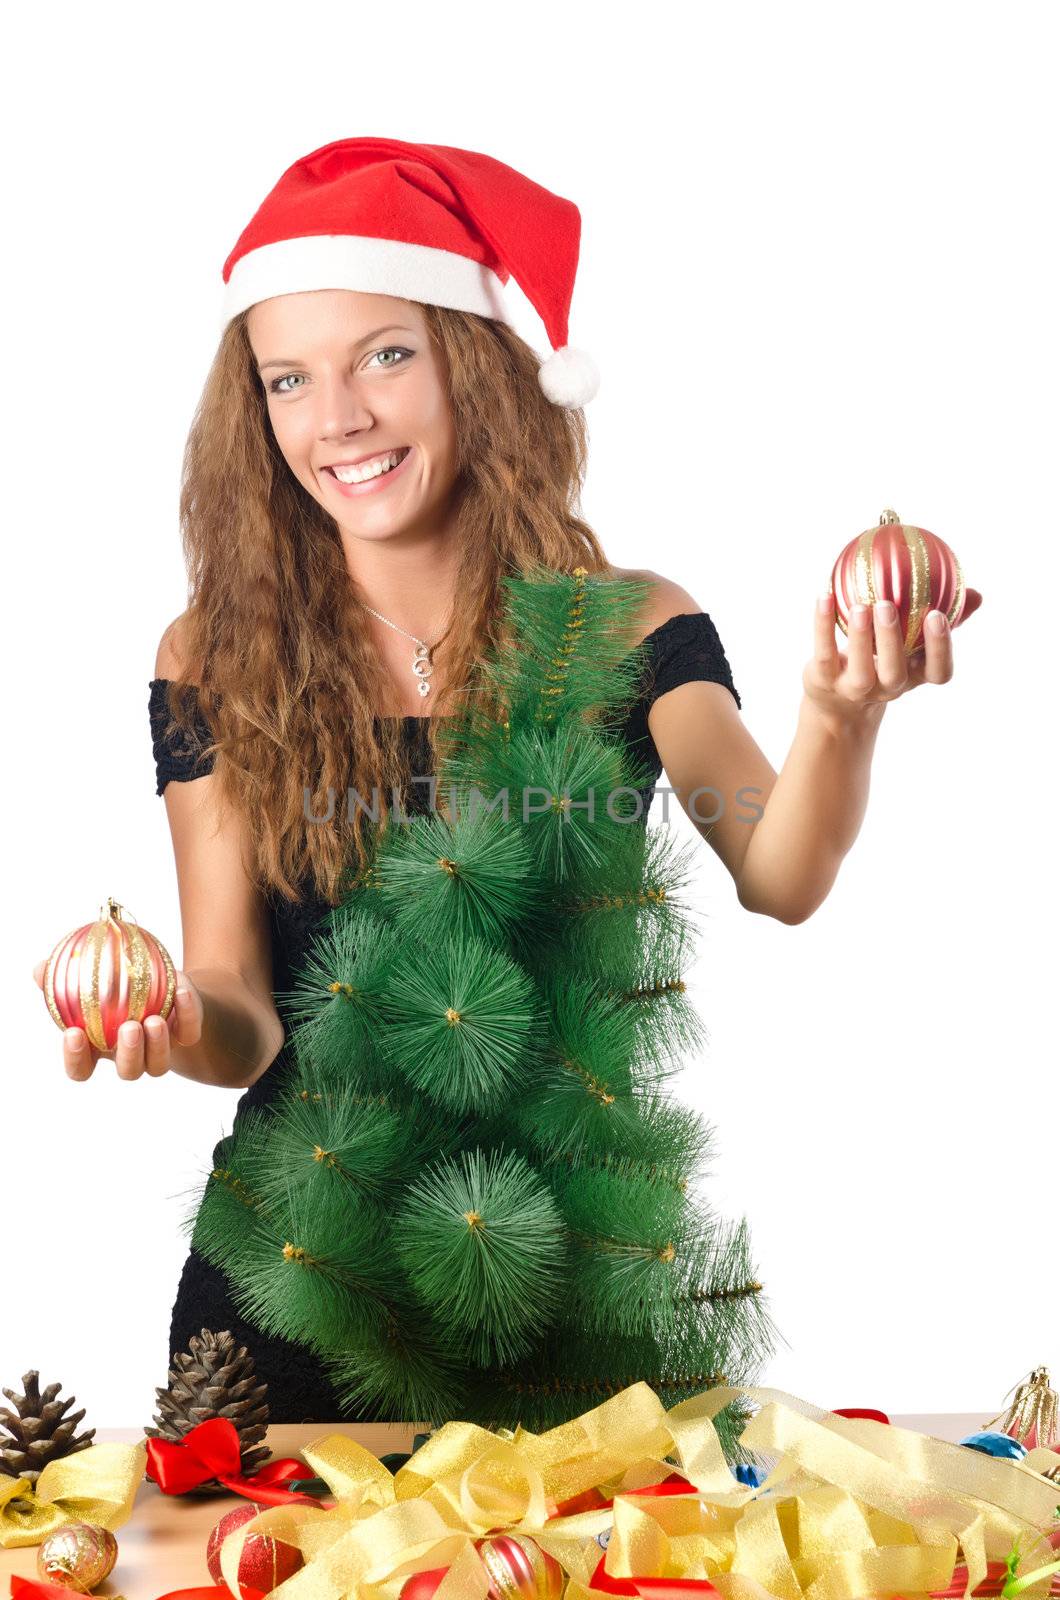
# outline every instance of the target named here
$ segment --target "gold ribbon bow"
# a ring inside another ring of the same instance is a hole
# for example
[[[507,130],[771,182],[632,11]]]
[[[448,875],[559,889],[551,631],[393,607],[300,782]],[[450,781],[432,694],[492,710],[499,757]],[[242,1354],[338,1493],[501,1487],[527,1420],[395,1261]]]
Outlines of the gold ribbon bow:
[[[146,1443],[142,1440],[134,1444],[107,1442],[95,1444],[46,1464],[34,1484],[28,1479],[0,1474],[0,1547],[9,1548],[39,1544],[50,1531],[74,1519],[93,1521],[113,1531],[128,1521],[146,1467]]]
[[[235,1593],[241,1546],[252,1533],[272,1535],[300,1547],[307,1565],[270,1593],[279,1600],[397,1600],[407,1576],[427,1568],[448,1567],[435,1600],[484,1600],[489,1583],[473,1542],[495,1530],[531,1534],[568,1572],[566,1600],[602,1600],[589,1584],[602,1553],[594,1535],[614,1523],[604,1568],[612,1578],[707,1579],[728,1600],[850,1600],[860,1596],[922,1596],[951,1585],[959,1551],[967,1570],[964,1597],[1020,1542],[1019,1574],[1028,1576],[1056,1558],[1047,1536],[1057,1505],[1057,1486],[1042,1475],[1054,1453],[1036,1449],[1016,1463],[870,1419],[844,1419],[776,1389],[713,1387],[667,1411],[647,1383],[637,1383],[577,1419],[538,1436],[518,1428],[510,1439],[466,1423],[447,1423],[392,1477],[375,1456],[342,1434],[325,1435],[302,1453],[336,1498],[334,1508],[293,1505],[266,1509],[223,1542],[221,1573]],[[757,1489],[736,1481],[711,1420],[732,1400],[747,1396],[762,1407],[741,1433],[741,1444],[774,1459],[769,1476]],[[660,1482],[672,1473],[671,1453],[695,1491],[656,1498],[630,1497],[629,1491]],[[615,1500],[613,1507],[558,1517],[555,1505],[594,1487]],[[1044,1600],[1050,1585],[1049,1574],[1025,1586],[1019,1600]]]

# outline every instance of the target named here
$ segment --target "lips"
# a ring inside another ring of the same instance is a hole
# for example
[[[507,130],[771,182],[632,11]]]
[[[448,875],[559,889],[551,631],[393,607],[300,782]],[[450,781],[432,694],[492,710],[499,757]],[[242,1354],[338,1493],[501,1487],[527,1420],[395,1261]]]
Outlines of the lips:
[[[332,464],[327,464],[323,469],[334,477],[336,466],[344,468],[356,466],[362,468],[386,457],[399,453],[401,458],[396,465],[400,466],[412,447],[405,446],[403,447],[395,447],[390,450],[382,450],[356,461],[343,462]],[[391,471],[396,470],[396,467],[387,470]]]
[[[346,498],[357,498],[367,495],[384,493],[393,481],[401,477],[412,459],[413,447],[404,447],[404,453],[396,465],[384,471],[374,473],[362,482],[344,483],[336,476],[333,466],[328,465],[321,470],[331,477],[334,492]],[[381,456],[392,452],[380,452]]]

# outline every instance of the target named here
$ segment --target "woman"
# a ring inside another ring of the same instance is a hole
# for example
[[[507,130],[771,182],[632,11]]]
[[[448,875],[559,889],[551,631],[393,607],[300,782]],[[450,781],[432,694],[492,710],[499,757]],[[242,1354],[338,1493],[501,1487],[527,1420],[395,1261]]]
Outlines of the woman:
[[[486,155],[367,138],[338,141],[296,162],[266,198],[225,264],[225,328],[188,441],[180,513],[191,578],[189,607],[163,633],[149,691],[159,794],[165,797],[180,891],[184,955],[173,1014],[124,1024],[112,1058],[122,1079],[176,1071],[205,1083],[245,1089],[236,1114],[274,1099],[288,1058],[274,994],[289,987],[319,917],[338,900],[344,862],[364,859],[366,811],[339,805],[325,826],[328,790],[426,809],[433,766],[435,719],[452,713],[501,626],[501,577],[536,566],[642,578],[649,595],[634,638],[648,642],[650,663],[624,733],[632,750],[666,772],[683,808],[731,874],[742,907],[792,924],[808,918],[826,896],[863,820],[874,741],[886,704],[923,682],[945,683],[953,673],[949,630],[927,631],[926,651],[907,661],[893,614],[853,616],[848,655],[837,652],[831,594],[818,605],[796,736],[779,778],[744,725],[728,664],[712,620],[686,588],[654,572],[611,568],[594,533],[574,512],[585,462],[584,402],[594,390],[591,369],[564,341],[578,248],[578,210]],[[269,1391],[271,1420],[348,1420],[308,1351],[261,1334],[232,1305],[224,1276],[191,1250],[172,1313],[172,1352],[202,1328],[230,1328],[250,1350]],[[556,353],[544,366],[507,323],[499,289],[511,271],[541,313]],[[88,1079],[100,1054],[72,1027],[62,1041],[67,1075]],[[759,797],[749,819],[737,790]]]

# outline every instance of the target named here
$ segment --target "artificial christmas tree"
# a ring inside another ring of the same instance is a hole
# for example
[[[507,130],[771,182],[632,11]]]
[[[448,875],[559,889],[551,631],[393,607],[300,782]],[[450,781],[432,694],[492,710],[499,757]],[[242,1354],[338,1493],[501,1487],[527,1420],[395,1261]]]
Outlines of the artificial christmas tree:
[[[627,638],[648,586],[576,571],[570,575],[541,570],[506,580],[505,622],[466,709],[443,729],[437,811],[376,829],[371,861],[320,926],[294,988],[278,998],[289,1025],[295,1066],[278,1105],[237,1118],[223,1167],[211,1172],[187,1220],[195,1247],[227,1273],[240,1310],[264,1330],[315,1349],[346,1402],[388,1417],[439,1424],[452,1418],[539,1431],[642,1379],[670,1405],[711,1385],[747,1385],[773,1341],[743,1222],[733,1227],[713,1217],[692,1185],[711,1138],[700,1116],[667,1098],[666,1083],[703,1036],[682,981],[694,930],[680,894],[700,854],[637,818],[637,789],[652,781],[618,738],[619,719],[645,666]],[[734,1402],[716,1422],[729,1457],[749,1413]]]

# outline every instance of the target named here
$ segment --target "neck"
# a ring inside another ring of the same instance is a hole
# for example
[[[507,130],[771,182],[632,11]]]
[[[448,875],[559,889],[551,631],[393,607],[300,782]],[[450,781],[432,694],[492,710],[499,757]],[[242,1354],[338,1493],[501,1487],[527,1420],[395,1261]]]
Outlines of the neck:
[[[391,621],[433,645],[444,630],[452,613],[457,564],[455,549],[451,544],[434,538],[404,543],[357,541],[353,551],[347,546],[346,559],[355,595],[364,604],[373,607]]]

